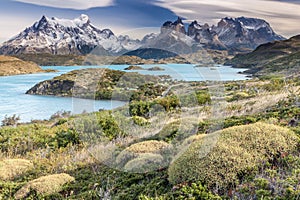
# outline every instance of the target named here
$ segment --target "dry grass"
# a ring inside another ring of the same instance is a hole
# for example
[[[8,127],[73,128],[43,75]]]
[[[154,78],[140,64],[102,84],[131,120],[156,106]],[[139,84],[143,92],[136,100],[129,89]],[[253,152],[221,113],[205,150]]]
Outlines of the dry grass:
[[[6,56],[0,56],[0,75],[8,75],[23,74],[32,73],[43,72],[43,70],[36,64],[32,62],[26,62],[21,60],[17,58]]]
[[[3,180],[11,180],[25,173],[29,170],[33,168],[33,164],[28,160],[22,159],[6,159],[1,161],[0,162],[0,179]]]
[[[164,149],[169,147],[170,145],[167,143],[162,141],[150,140],[148,141],[140,142],[132,145],[125,149],[127,151],[134,153],[158,153]]]
[[[129,172],[138,173],[143,173],[151,171],[156,170],[165,166],[164,160],[163,156],[162,156],[158,154],[146,153],[140,155],[136,158],[131,160],[124,166],[124,170]]]
[[[72,146],[71,146],[64,149],[60,149],[54,152],[49,149],[44,149],[36,150],[27,154],[26,157],[30,158],[37,166],[43,166],[47,172],[48,173],[59,173],[64,171],[68,171],[75,170],[79,166],[83,166],[88,165],[95,162],[95,158],[91,152],[87,149],[83,148],[79,148]]]
[[[60,173],[62,174],[57,174],[45,176],[39,178],[31,181],[26,184],[19,190],[17,192],[15,195],[15,199],[20,199],[24,198],[33,190],[37,192],[37,194],[44,195],[48,195],[59,192],[61,191],[64,184],[69,183],[75,181],[75,179],[69,175],[64,173]]]
[[[170,181],[175,184],[187,181],[201,181],[211,188],[225,188],[235,183],[239,180],[239,176],[244,173],[251,174],[252,171],[261,164],[271,160],[283,153],[290,153],[294,151],[298,143],[298,137],[288,129],[273,125],[261,123],[256,123],[256,124],[232,127],[210,134],[198,137],[194,136],[188,140],[187,144],[193,142],[186,151],[180,153],[176,160],[172,162],[168,170]]]

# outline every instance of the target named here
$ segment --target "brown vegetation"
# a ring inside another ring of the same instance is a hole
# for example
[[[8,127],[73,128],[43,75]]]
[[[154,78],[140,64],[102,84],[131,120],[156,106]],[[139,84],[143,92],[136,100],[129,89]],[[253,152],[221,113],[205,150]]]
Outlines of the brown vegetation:
[[[21,74],[28,74],[32,73],[43,72],[43,70],[36,64],[32,62],[26,62],[17,58],[13,57],[5,56],[0,56],[0,76],[14,75]]]

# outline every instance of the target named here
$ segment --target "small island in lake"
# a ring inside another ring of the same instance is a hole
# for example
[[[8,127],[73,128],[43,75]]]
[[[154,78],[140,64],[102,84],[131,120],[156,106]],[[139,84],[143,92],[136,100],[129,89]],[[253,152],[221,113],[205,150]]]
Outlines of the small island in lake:
[[[166,70],[160,67],[156,66],[146,69],[139,66],[133,65],[132,65],[128,67],[123,70],[141,70],[156,71],[163,71]]]
[[[149,67],[148,71],[163,71],[166,70],[162,68],[157,66],[155,66],[150,68]]]
[[[145,70],[145,69],[139,66],[133,65],[130,66],[125,68],[124,70]]]

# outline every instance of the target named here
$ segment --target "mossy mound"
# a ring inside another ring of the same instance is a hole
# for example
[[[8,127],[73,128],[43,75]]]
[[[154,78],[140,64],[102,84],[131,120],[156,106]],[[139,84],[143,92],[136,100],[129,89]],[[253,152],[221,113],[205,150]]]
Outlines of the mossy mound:
[[[143,173],[151,171],[164,167],[165,165],[163,156],[162,156],[158,154],[146,153],[144,154],[140,154],[137,158],[133,159],[126,163],[126,164],[124,167],[125,171],[136,173]]]
[[[188,140],[192,141],[191,145],[172,162],[168,169],[169,179],[171,183],[175,184],[187,181],[200,181],[205,184],[210,188],[221,188],[225,189],[235,184],[246,174],[250,174],[261,164],[274,161],[283,154],[290,153],[296,150],[299,139],[293,132],[288,129],[273,125],[261,123],[254,123],[256,124],[239,126],[228,128],[211,134],[199,136]]]
[[[31,191],[35,191],[38,194],[43,196],[53,194],[61,191],[64,184],[69,183],[75,181],[75,179],[71,176],[67,174],[63,173],[59,174],[55,174],[51,175],[43,176],[37,179],[31,181],[26,184],[19,190],[17,192],[15,195],[16,200],[17,199],[21,199],[26,197]]]
[[[126,166],[129,162],[139,158],[142,159],[146,156],[146,157],[150,157],[146,155],[153,155],[162,156],[162,158],[167,157],[169,154],[171,150],[171,145],[163,141],[149,140],[150,141],[145,141],[134,144],[130,146],[125,149],[118,155],[116,159],[116,163],[117,167],[122,168]],[[130,166],[132,165],[131,163]]]
[[[132,145],[125,149],[128,151],[135,153],[155,153],[159,152],[164,149],[170,146],[169,145],[169,144],[165,142],[161,141],[151,140],[147,141],[145,141],[137,143]]]
[[[11,180],[17,177],[22,174],[26,173],[29,170],[33,168],[33,164],[29,161],[24,159],[5,159],[7,160],[0,161],[0,179],[3,180]]]

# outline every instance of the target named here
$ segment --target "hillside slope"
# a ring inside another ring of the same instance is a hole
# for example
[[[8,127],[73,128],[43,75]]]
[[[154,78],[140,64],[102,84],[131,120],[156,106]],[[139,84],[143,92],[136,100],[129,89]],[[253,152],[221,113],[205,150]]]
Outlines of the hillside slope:
[[[235,67],[244,68],[249,68],[248,72],[258,75],[270,73],[275,73],[273,72],[284,74],[298,73],[299,69],[300,61],[300,35],[298,35],[286,40],[282,41],[277,41],[268,43],[261,45],[252,52],[250,53],[237,55],[231,60],[226,64],[230,64]]]
[[[27,62],[14,57],[6,56],[0,56],[0,76],[14,75],[21,74],[27,74],[32,73],[43,72],[43,70],[36,64],[32,62]]]

